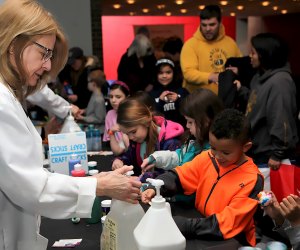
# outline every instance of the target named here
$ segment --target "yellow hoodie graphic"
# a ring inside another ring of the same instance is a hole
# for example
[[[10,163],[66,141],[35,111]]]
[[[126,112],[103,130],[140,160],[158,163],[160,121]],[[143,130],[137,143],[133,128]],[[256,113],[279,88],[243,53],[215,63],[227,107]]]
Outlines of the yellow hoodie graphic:
[[[180,61],[183,74],[184,78],[183,86],[191,92],[196,89],[200,87],[207,88],[218,94],[218,87],[216,83],[209,83],[208,80],[209,75],[214,72],[218,73],[224,71],[224,67],[226,60],[230,57],[240,57],[241,53],[234,40],[228,36],[225,35],[225,28],[221,23],[220,27],[219,34],[216,40],[212,41],[207,41],[202,35],[200,31],[200,26],[194,34],[193,37],[186,41],[182,49],[181,54]]]

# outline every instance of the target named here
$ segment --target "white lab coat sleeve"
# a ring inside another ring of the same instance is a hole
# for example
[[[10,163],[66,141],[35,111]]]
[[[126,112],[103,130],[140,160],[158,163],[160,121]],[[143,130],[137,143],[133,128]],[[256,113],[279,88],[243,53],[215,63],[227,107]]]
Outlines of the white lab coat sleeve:
[[[169,170],[175,168],[179,163],[179,159],[177,154],[176,151],[172,151],[166,150],[164,151],[155,151],[152,155],[155,159],[155,166],[162,169]]]
[[[65,99],[58,95],[53,92],[48,86],[49,85],[45,85],[42,89],[27,97],[26,100],[35,105],[39,106],[48,111],[63,119],[64,118],[68,115],[68,109],[62,108],[65,106],[69,106],[70,104]]]
[[[41,139],[30,120],[26,115],[20,103],[7,91],[3,93],[3,89],[0,85],[0,136],[1,140],[0,147],[0,166],[1,170],[0,179],[0,193],[4,194],[4,199],[26,213],[41,215],[51,218],[68,218],[77,216],[80,217],[90,217],[93,204],[95,198],[97,181],[95,178],[74,177],[58,174],[50,173],[43,169],[42,144]]]

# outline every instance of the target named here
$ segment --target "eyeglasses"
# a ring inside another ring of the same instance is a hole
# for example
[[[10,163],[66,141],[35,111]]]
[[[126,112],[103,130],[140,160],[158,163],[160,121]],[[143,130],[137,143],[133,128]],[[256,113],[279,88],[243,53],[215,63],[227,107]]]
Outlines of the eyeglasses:
[[[53,50],[50,49],[34,41],[33,40],[33,44],[34,44],[45,51],[45,52],[42,58],[43,61],[46,62],[52,58],[53,56]]]

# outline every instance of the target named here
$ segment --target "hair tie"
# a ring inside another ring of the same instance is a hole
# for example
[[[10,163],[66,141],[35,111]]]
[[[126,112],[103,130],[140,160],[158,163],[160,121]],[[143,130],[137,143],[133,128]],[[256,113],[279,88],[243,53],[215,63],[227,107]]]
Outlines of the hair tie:
[[[122,86],[126,89],[127,89],[128,92],[130,92],[130,90],[127,84],[121,81],[117,81],[119,80],[115,81],[111,84],[113,85],[114,84]]]
[[[175,67],[174,62],[169,59],[163,58],[164,59],[160,59],[156,62],[156,66],[157,66],[164,63],[167,64],[171,65],[173,68]]]

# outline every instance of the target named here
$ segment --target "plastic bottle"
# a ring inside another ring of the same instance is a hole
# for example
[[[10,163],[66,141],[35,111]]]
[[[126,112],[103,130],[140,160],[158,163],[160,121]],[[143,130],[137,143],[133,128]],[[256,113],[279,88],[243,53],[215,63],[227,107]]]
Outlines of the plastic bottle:
[[[74,170],[71,171],[71,175],[74,177],[85,177],[86,175],[84,169],[82,169],[82,165],[80,164],[75,164],[74,166]]]
[[[110,249],[119,250],[136,250],[138,249],[133,236],[133,232],[134,228],[138,225],[139,221],[141,220],[145,213],[143,209],[140,204],[133,204],[118,200],[113,199],[111,205],[110,211],[107,215],[104,224],[100,240],[101,250],[112,250]],[[132,174],[134,172],[130,170],[128,174]]]
[[[134,237],[137,244],[139,250],[184,250],[186,246],[186,241],[184,237],[181,233],[174,221],[171,214],[169,205],[166,201],[160,194],[160,189],[164,182],[158,179],[157,180],[148,178],[147,181],[151,183],[156,189],[156,195],[151,201],[151,206],[146,213],[134,231]]]
[[[61,130],[60,133],[65,133],[80,132],[81,130],[81,129],[77,123],[75,121],[74,117],[72,115],[72,106],[65,106],[64,108],[70,109],[69,110],[69,115],[66,117]]]
[[[96,170],[97,168],[97,162],[95,161],[89,161],[88,164],[88,170]]]
[[[66,81],[64,81],[63,86],[64,84],[64,89],[67,95],[73,95],[74,93],[70,84]]]
[[[76,154],[72,154],[69,160],[69,175],[72,175],[72,170],[74,170],[74,166],[77,164],[80,164],[81,162],[81,161],[77,156]]]
[[[87,149],[87,151],[92,151],[92,143],[93,133],[93,129],[89,128],[91,127],[89,126],[85,133],[86,133]]]
[[[74,166],[74,170],[71,171],[71,175],[74,177],[85,177],[85,172],[82,168],[82,165],[80,164],[75,164]],[[74,217],[70,220],[75,224],[76,224],[80,222],[80,218],[76,217]]]
[[[91,215],[91,218],[86,219],[86,222],[90,224],[94,224],[100,222],[101,220],[102,214],[101,203],[99,197],[96,196],[94,202]],[[99,171],[94,169],[88,171],[90,176],[98,174]]]
[[[93,130],[92,143],[92,150],[95,151],[100,151],[102,149],[101,136],[100,130],[96,129]]]

